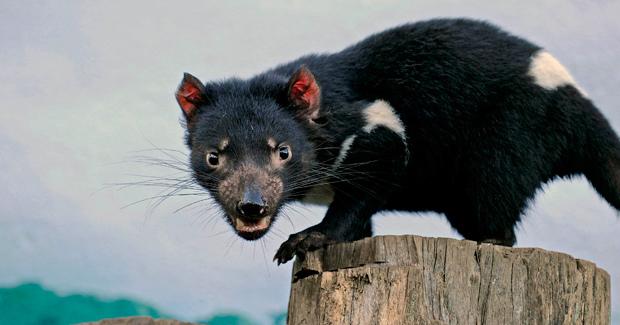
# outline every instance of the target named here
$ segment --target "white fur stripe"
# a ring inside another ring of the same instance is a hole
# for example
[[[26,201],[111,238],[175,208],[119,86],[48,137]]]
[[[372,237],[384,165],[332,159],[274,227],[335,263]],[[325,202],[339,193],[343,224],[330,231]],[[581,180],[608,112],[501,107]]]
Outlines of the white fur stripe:
[[[342,142],[341,149],[338,156],[337,157],[334,162],[333,167],[336,168],[340,166],[344,160],[354,141],[357,136],[357,135],[353,134],[347,138]]]
[[[586,94],[576,83],[566,68],[561,65],[552,55],[545,51],[541,50],[533,55],[531,59],[530,68],[527,75],[533,77],[536,84],[548,90],[554,90],[562,86],[571,85],[580,91],[585,97]]]
[[[401,138],[405,146],[405,166],[408,164],[410,153],[408,148],[407,139],[404,126],[401,120],[389,103],[383,100],[377,100],[372,104],[364,109],[364,116],[367,124],[363,128],[367,133],[371,133],[377,126],[383,126],[398,134]]]
[[[405,129],[402,122],[393,109],[385,100],[377,100],[372,104],[364,109],[364,115],[366,122],[364,129],[367,133],[369,133],[378,126],[383,126],[403,136],[405,133]]]

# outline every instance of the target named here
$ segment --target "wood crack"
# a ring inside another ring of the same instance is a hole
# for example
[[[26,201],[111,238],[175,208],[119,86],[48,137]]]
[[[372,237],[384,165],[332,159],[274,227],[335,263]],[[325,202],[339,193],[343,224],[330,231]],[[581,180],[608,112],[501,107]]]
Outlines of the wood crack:
[[[295,261],[295,275],[300,277],[292,283],[288,325],[312,324],[356,325],[373,324],[503,324],[508,323],[531,324],[609,324],[611,312],[609,275],[592,263],[575,259],[565,254],[534,248],[511,248],[462,240],[390,236],[364,239],[363,245],[359,243],[340,244],[328,247],[329,252],[309,252],[307,262]],[[415,250],[413,244],[421,246]]]

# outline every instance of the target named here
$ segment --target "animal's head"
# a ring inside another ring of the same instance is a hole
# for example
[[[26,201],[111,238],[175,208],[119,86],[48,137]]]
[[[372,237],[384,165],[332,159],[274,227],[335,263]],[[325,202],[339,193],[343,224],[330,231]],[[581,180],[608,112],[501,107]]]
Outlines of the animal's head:
[[[306,187],[313,181],[312,170],[316,160],[314,145],[310,139],[320,117],[320,90],[312,73],[302,66],[290,79],[274,76],[264,76],[245,81],[235,79],[203,85],[196,77],[186,74],[175,95],[184,114],[187,127],[187,144],[191,150],[190,163],[196,180],[209,191],[225,212],[227,220],[240,237],[249,240],[259,239],[268,231],[283,204],[302,195]]]

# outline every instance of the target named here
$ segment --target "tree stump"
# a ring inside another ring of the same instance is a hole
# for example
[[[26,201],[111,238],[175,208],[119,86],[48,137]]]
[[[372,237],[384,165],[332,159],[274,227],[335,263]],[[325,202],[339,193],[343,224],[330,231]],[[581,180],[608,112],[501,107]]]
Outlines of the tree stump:
[[[295,260],[287,321],[288,325],[309,324],[507,324],[611,324],[610,274],[590,262],[574,258],[569,255],[536,248],[514,248],[477,243],[473,241],[413,236],[377,236],[350,243],[334,245],[309,253],[303,261]]]

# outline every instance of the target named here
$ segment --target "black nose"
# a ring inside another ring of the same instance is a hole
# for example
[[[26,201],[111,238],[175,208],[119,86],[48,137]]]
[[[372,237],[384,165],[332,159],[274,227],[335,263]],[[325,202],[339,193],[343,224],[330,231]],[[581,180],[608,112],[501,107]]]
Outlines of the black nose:
[[[243,198],[243,200],[238,202],[237,207],[238,212],[243,215],[247,217],[254,218],[260,218],[264,216],[267,210],[267,206],[263,199],[258,191],[254,189],[250,189],[245,191]]]

